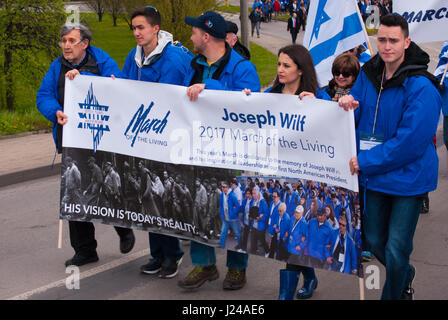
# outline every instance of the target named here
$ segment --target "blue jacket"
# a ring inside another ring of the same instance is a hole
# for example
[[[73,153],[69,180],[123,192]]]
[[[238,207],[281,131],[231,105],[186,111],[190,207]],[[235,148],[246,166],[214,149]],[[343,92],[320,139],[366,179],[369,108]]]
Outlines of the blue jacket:
[[[281,202],[280,200],[277,204],[278,205],[274,205],[274,202],[272,201],[269,207],[269,211],[268,228],[268,233],[272,235],[274,235],[275,231],[273,227],[277,218],[278,214],[278,207]]]
[[[53,123],[53,138],[57,146],[56,133],[57,122],[56,115],[57,110],[63,110],[63,106],[59,105],[58,87],[58,83],[61,70],[61,61],[60,63],[61,56],[51,63],[49,69],[43,79],[40,87],[37,93],[36,102],[38,109],[44,117]],[[101,76],[107,77],[118,74],[120,70],[116,62],[104,51],[98,48],[89,45],[87,52],[92,55],[98,65],[98,68]],[[94,75],[92,74],[81,71],[81,74],[88,75]]]
[[[359,102],[359,107],[355,112],[356,132],[358,147],[358,160],[360,168],[360,184],[368,189],[398,196],[410,196],[423,194],[436,189],[438,174],[438,159],[436,149],[433,142],[433,138],[436,132],[441,108],[441,97],[436,87],[431,80],[432,75],[427,73],[425,68],[430,57],[413,43],[406,51],[406,59],[392,78],[385,83],[379,102],[375,134],[384,136],[384,142],[368,150],[359,151],[360,133],[372,134],[381,76],[384,64],[378,54],[364,65],[351,91],[352,96]]]
[[[255,66],[248,60],[242,57],[226,44],[226,53],[223,62],[225,65],[223,69],[220,73],[218,79],[210,78],[205,81],[205,89],[236,91],[241,91],[246,88],[251,90],[253,92],[260,92],[260,81]],[[184,83],[185,86],[189,86],[195,83],[201,83],[202,77],[200,81],[195,81],[195,76],[198,71],[197,66],[197,59],[204,59],[203,55],[197,55],[192,61],[189,67],[187,76]]]
[[[290,215],[291,219],[293,215],[297,206],[300,202],[300,199],[298,191],[293,191],[289,197],[288,202],[286,202],[287,206],[287,210],[285,211]]]
[[[258,205],[259,209],[259,218],[261,215],[261,217],[258,221],[255,227],[257,230],[262,231],[266,230],[269,217],[269,215],[268,206],[266,200],[260,195],[261,198]],[[253,198],[250,205],[251,209],[255,204],[255,200]],[[254,225],[254,222],[251,224]]]
[[[289,238],[288,247],[288,251],[292,254],[300,255],[304,253],[307,246],[308,236],[308,225],[304,217],[301,218],[295,227],[294,226],[295,220],[293,216],[290,220]],[[297,246],[300,246],[301,250],[296,250]],[[305,238],[303,242],[302,240],[303,236]]]
[[[229,192],[227,197],[228,209],[229,219],[232,220],[238,220],[239,218],[238,213],[240,210],[240,206],[236,197],[232,192]],[[224,193],[221,193],[220,198],[219,207],[220,205],[220,211],[221,217],[223,221],[227,221],[225,218],[223,203],[224,203]]]
[[[331,226],[327,220],[323,225],[319,227],[318,218],[314,218],[309,221],[308,226],[308,240],[307,255],[317,258],[321,260],[325,260],[331,256],[330,251],[326,246],[330,244],[331,236],[333,230]]]
[[[290,222],[291,218],[290,217],[285,211],[280,222],[280,216],[278,213],[275,217],[275,221],[272,221],[272,225],[275,231],[276,232],[280,235],[279,239],[276,240],[280,243],[280,239],[284,241],[286,249],[288,246],[287,244],[289,240]]]
[[[123,68],[117,78],[123,78],[127,79],[178,85],[183,85],[188,71],[189,65],[193,56],[188,50],[182,47],[172,45],[172,35],[164,31],[159,31],[159,44],[147,60],[142,62],[142,48],[138,46],[132,50],[127,57]]]
[[[342,272],[348,274],[350,274],[352,270],[357,270],[357,253],[355,245],[353,240],[347,232],[344,238],[344,260]],[[331,235],[331,255],[332,255],[339,241],[339,237],[340,231],[338,230],[334,230]]]

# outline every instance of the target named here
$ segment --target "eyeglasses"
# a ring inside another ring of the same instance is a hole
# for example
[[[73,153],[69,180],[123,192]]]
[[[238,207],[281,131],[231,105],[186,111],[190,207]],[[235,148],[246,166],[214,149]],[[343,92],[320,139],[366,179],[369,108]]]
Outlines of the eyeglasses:
[[[59,42],[59,46],[62,48],[68,44],[71,47],[77,46],[79,44],[85,40],[86,39],[82,40],[78,41],[80,42],[75,43],[76,39],[70,39],[66,40],[62,40]]]
[[[346,227],[346,224],[343,224],[339,223],[339,226],[344,227]]]
[[[337,77],[341,75],[345,78],[347,78],[353,75],[351,74],[353,73],[347,72],[342,72],[338,70],[335,70],[333,73],[333,75]]]

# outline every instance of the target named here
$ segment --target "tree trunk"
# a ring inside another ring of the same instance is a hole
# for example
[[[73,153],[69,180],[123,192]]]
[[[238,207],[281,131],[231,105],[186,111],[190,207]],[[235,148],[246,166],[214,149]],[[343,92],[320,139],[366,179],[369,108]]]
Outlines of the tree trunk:
[[[99,22],[102,22],[103,14],[102,12],[98,12],[97,15],[98,13]]]
[[[240,0],[240,11],[241,33],[241,37],[242,43],[245,47],[249,49],[249,37],[248,8],[248,1],[244,0]]]

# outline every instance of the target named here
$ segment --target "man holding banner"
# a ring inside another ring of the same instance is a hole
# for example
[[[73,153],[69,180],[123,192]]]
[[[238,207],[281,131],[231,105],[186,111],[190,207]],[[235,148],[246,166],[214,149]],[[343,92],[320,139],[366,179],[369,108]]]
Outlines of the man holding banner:
[[[254,65],[248,60],[243,58],[238,54],[225,42],[227,25],[223,17],[215,12],[208,11],[197,18],[191,17],[186,17],[184,22],[193,27],[191,39],[195,50],[198,54],[192,61],[190,70],[185,83],[188,87],[187,94],[191,101],[197,100],[200,93],[205,89],[240,91],[248,87],[254,92],[260,92],[260,82]],[[216,259],[214,248],[191,240],[190,254],[194,268],[184,280],[179,281],[179,286],[186,289],[198,288],[207,281],[216,280],[219,276],[218,271],[215,265]],[[245,271],[247,266],[248,255],[232,251],[227,251],[227,265],[229,269],[223,284],[223,289],[240,289],[245,285],[246,281]]]
[[[160,29],[161,25],[161,16],[159,11],[155,8],[151,6],[144,7],[135,9],[131,16],[132,26],[137,45],[128,55],[123,68],[117,77],[128,79],[179,85],[183,84],[187,68],[192,56],[181,48],[173,45],[173,38],[171,34]],[[178,274],[178,265],[180,264],[183,254],[177,238],[161,234],[149,233],[149,244],[152,257],[149,262],[141,267],[141,272],[147,274],[156,274],[160,272],[159,276],[162,278],[171,278]],[[141,173],[147,178],[147,187],[152,183],[150,178],[146,172]],[[150,210],[153,214],[155,210]],[[152,198],[152,195],[147,196]]]
[[[433,140],[437,127],[441,105],[441,98],[438,89],[438,80],[426,70],[430,57],[409,38],[408,22],[398,14],[391,14],[381,18],[377,37],[379,54],[364,65],[349,95],[342,97],[338,103],[345,109],[355,109],[356,132],[358,143],[358,156],[349,160],[352,173],[359,173],[361,204],[365,204],[363,210],[363,223],[366,240],[372,252],[386,268],[386,278],[381,299],[413,299],[412,283],[415,276],[415,268],[408,263],[413,247],[413,238],[422,204],[424,194],[437,188],[438,158]]]
[[[36,99],[37,107],[42,114],[53,123],[53,136],[58,153],[62,153],[62,126],[67,123],[68,118],[64,111],[65,78],[73,79],[77,75],[81,74],[108,77],[120,71],[116,62],[104,51],[90,45],[92,35],[89,29],[81,24],[64,24],[61,29],[61,38],[59,44],[62,49],[62,56],[53,61],[39,88]],[[76,254],[65,262],[66,266],[72,265],[81,266],[85,264],[98,261],[97,249],[97,242],[95,238],[95,229],[93,223],[81,221],[69,221],[70,242]],[[123,254],[131,251],[136,241],[132,229],[115,227],[120,239],[120,250]],[[104,182],[99,180],[100,185]]]

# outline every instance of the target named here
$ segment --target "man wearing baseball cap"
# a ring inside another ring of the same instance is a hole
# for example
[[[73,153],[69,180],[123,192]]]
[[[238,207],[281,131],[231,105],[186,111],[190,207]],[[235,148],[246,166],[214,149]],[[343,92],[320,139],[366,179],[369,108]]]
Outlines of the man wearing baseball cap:
[[[192,27],[192,34],[191,38],[197,55],[192,61],[186,78],[187,94],[191,101],[196,101],[203,90],[208,89],[238,91],[248,88],[253,92],[260,92],[260,82],[254,65],[248,60],[242,57],[225,42],[227,25],[223,17],[215,12],[208,11],[197,18],[191,17],[186,17],[185,22]],[[178,285],[183,288],[188,289],[198,288],[207,281],[216,280],[219,276],[218,271],[215,265],[216,259],[214,248],[191,240],[190,254],[194,268],[185,279],[179,281]],[[245,286],[246,280],[245,270],[247,266],[248,255],[232,251],[227,251],[227,262],[228,272],[223,284],[223,289],[239,289]]]
[[[233,50],[243,57],[250,60],[250,53],[249,49],[244,46],[239,40],[237,35],[238,31],[238,27],[237,24],[231,21],[226,20],[227,27],[226,34],[226,41]]]

